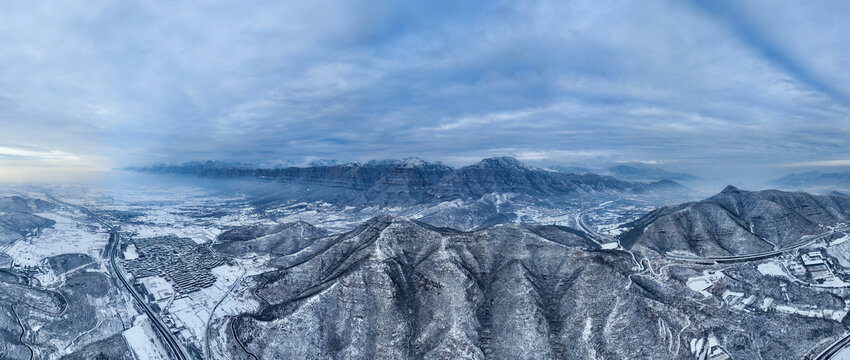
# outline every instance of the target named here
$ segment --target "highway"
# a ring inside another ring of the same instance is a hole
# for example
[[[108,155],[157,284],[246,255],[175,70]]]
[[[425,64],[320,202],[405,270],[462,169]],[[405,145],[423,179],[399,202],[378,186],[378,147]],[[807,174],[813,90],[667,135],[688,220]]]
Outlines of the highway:
[[[580,213],[576,217],[577,222],[582,231],[586,233],[590,239],[600,245],[609,242],[613,242],[614,240],[600,234],[587,225],[584,218],[587,213],[601,208],[615,201],[616,200],[612,200],[603,203],[595,207],[585,210]]]
[[[644,268],[642,262],[637,260],[637,258],[633,252],[627,249],[622,248],[617,239],[608,237],[595,231],[595,230],[586,223],[585,216],[588,212],[597,210],[617,201],[622,200],[622,198],[605,202],[595,207],[582,211],[576,217],[579,228],[586,233],[590,239],[596,243],[602,248],[602,244],[608,244],[616,242],[618,246],[616,250],[625,252],[630,255],[636,267],[642,271]]]
[[[850,335],[847,335],[842,338],[831,344],[824,350],[818,354],[811,358],[806,358],[813,360],[830,360],[842,350],[850,344]]]
[[[832,235],[836,233],[848,230],[846,226],[829,232],[818,235],[798,242],[792,245],[782,249],[775,250],[752,254],[733,256],[702,257],[694,256],[670,254],[665,254],[666,258],[673,260],[705,264],[726,263],[747,261],[763,259],[769,257],[777,255],[811,245],[813,243],[819,240]]]
[[[831,231],[807,238],[802,239],[798,242],[786,248],[758,253],[738,256],[703,257],[669,254],[665,254],[668,259],[694,263],[709,264],[726,263],[747,261],[763,259],[808,246],[819,240],[839,232],[850,230],[850,227],[841,227]],[[822,351],[813,357],[807,357],[803,360],[840,360],[838,359],[832,359],[844,349],[850,347],[850,333],[840,339],[835,341]],[[584,218],[587,213],[608,204],[604,203],[594,208],[583,211],[576,218],[579,227],[594,241],[600,244],[611,240],[593,230],[586,222]]]

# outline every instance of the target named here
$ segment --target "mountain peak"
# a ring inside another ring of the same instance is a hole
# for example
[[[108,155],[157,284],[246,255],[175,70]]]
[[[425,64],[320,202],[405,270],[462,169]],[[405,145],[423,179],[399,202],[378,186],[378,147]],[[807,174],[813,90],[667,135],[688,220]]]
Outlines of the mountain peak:
[[[421,158],[412,156],[400,160],[394,159],[374,160],[370,160],[366,162],[359,162],[351,163],[360,166],[365,165],[370,166],[386,166],[401,167],[410,168],[426,166],[432,164],[441,164],[440,162],[432,163]]]
[[[501,157],[495,157],[482,159],[481,161],[471,166],[471,167],[490,168],[496,169],[509,168],[516,168],[529,169],[530,167],[518,160],[512,157],[503,156]]]
[[[317,159],[306,162],[302,165],[308,167],[330,166],[339,165],[341,162],[337,160],[333,159]]]
[[[429,164],[429,162],[421,158],[413,156],[402,159],[399,163],[401,166],[410,168],[413,167],[417,167]]]
[[[724,194],[739,193],[742,191],[736,187],[732,185],[729,185],[720,192]]]

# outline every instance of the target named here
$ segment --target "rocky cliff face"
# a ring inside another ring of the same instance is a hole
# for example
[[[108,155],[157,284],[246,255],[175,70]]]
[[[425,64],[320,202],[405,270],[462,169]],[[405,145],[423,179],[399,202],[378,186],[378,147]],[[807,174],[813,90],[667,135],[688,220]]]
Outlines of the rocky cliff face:
[[[801,236],[823,232],[825,227],[847,222],[850,217],[850,197],[840,194],[819,195],[771,190],[750,192],[729,186],[720,193],[706,200],[657,209],[627,226],[633,228],[620,237],[622,245],[629,247],[636,244],[662,254],[671,251],[682,251],[701,256],[715,256],[742,255],[784,248],[800,240]]]
[[[629,182],[594,174],[569,174],[530,167],[512,158],[502,157],[485,159],[476,164],[456,169],[444,165],[415,160],[362,163],[298,168],[258,169],[212,162],[187,164],[183,166],[156,166],[138,169],[145,172],[187,174],[211,177],[238,178],[246,177],[276,180],[281,186],[271,191],[264,187],[265,199],[284,198],[295,198],[301,201],[326,201],[337,204],[372,206],[406,206],[463,199],[475,200],[492,193],[515,193],[542,199],[553,197],[599,193],[637,193],[671,191],[683,191],[684,187],[671,181],[644,183]]]
[[[593,174],[570,174],[548,171],[527,166],[513,158],[501,157],[481,160],[479,163],[458,169],[442,180],[439,187],[433,191],[440,198],[464,197],[478,198],[489,193],[516,193],[539,197],[556,196],[597,192],[625,192],[644,188],[646,184],[632,183]]]

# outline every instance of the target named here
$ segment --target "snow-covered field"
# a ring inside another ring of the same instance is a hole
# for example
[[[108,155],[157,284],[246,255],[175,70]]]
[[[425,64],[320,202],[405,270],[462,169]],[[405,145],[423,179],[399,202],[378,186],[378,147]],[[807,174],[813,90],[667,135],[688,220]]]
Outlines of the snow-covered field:
[[[24,266],[37,266],[42,259],[57,255],[69,253],[80,253],[87,254],[95,258],[99,257],[101,251],[107,243],[109,237],[107,233],[93,224],[81,222],[76,214],[66,211],[47,213],[37,213],[36,215],[57,221],[54,227],[43,231],[39,236],[16,242],[9,246],[0,248],[0,252],[4,252],[13,258],[16,264]]]
[[[850,236],[846,235],[830,243],[830,246],[826,247],[826,251],[828,255],[838,260],[839,265],[847,269],[850,269],[850,242],[846,241],[846,240],[850,239]]]
[[[140,315],[135,319],[133,327],[124,331],[122,335],[138,360],[164,360],[168,359],[167,352],[157,340],[157,336],[152,328],[149,320],[146,315]]]
[[[726,275],[721,271],[710,271],[708,270],[704,272],[702,276],[692,277],[687,280],[686,285],[692,290],[700,293],[706,297],[710,297],[711,295],[707,290],[724,277]]]
[[[175,291],[169,282],[160,276],[150,276],[138,280],[151,294],[154,298],[155,301],[162,301],[167,300],[175,294]]]
[[[761,274],[771,276],[784,277],[788,276],[783,269],[781,264],[774,261],[769,262],[758,265],[757,269]]]
[[[251,301],[247,301],[240,295],[248,290],[240,281],[246,275],[254,275],[259,273],[263,270],[256,267],[259,262],[243,261],[239,266],[223,265],[211,270],[217,279],[213,286],[188,294],[184,297],[176,299],[165,309],[169,317],[180,331],[183,337],[201,346],[206,337],[206,328],[210,321],[218,317],[254,310],[258,304]]]

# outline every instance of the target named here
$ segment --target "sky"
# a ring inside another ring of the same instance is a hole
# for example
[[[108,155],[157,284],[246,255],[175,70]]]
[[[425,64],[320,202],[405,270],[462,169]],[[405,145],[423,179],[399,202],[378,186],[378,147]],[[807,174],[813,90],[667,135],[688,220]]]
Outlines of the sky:
[[[532,163],[589,166],[635,162],[711,177],[772,177],[801,170],[850,170],[850,21],[850,2],[842,1],[413,1],[265,1],[245,2],[103,1],[0,1],[0,180],[65,180],[116,167],[213,159],[261,163],[315,159],[364,160],[415,156],[461,166],[489,156],[513,156]]]

